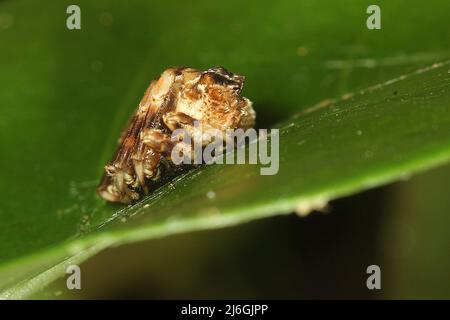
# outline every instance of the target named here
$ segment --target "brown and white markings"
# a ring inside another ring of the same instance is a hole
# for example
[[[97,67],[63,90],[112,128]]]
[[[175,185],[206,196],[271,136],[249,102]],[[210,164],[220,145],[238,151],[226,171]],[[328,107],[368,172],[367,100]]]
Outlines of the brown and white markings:
[[[249,128],[254,125],[255,115],[251,101],[246,98],[240,96],[244,80],[243,76],[236,75],[221,67],[215,67],[203,72],[190,68],[180,67],[176,67],[165,70],[158,80],[151,82],[128,126],[122,134],[118,148],[111,163],[105,166],[105,173],[97,189],[98,194],[106,200],[114,202],[131,203],[136,201],[144,194],[148,194],[151,181],[159,180],[164,165],[170,161],[171,150],[177,142],[171,141],[171,133],[178,128],[184,129],[194,142],[195,138],[204,145],[210,142],[208,137],[195,134],[197,129],[194,125],[194,121],[199,121],[204,129],[217,129],[224,133],[227,129]]]

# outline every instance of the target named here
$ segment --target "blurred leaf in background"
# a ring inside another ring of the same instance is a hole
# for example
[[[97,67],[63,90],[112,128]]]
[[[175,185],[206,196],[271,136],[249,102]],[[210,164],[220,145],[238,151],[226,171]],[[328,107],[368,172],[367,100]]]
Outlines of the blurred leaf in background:
[[[9,297],[25,297],[62,275],[67,264],[80,262],[108,246],[195,229],[218,227],[278,213],[289,213],[297,203],[325,195],[326,200],[361,190],[446,161],[450,154],[449,116],[449,65],[444,63],[425,72],[415,73],[419,69],[450,58],[448,23],[449,2],[378,1],[382,11],[382,30],[366,29],[366,9],[370,1],[290,1],[226,2],[198,1],[194,3],[134,1],[124,3],[105,1],[78,1],[82,14],[82,30],[70,31],[65,26],[67,1],[45,1],[37,9],[32,1],[5,1],[0,3],[0,138],[4,152],[1,159],[0,250],[0,290]],[[257,174],[259,168],[250,166],[208,167],[191,172],[156,192],[136,207],[127,208],[106,204],[95,196],[94,190],[104,163],[109,160],[121,129],[134,109],[150,80],[171,65],[187,65],[202,69],[215,65],[222,65],[247,77],[244,95],[254,100],[260,128],[281,126],[280,174],[266,179]],[[352,198],[348,203],[351,212],[361,211],[374,217],[378,228],[391,227],[389,235],[401,242],[401,232],[391,225],[384,226],[382,218],[390,212],[386,205],[373,210],[369,199],[354,210]],[[324,256],[313,258],[305,253],[313,238],[306,238],[291,251],[300,266],[306,261],[321,261],[328,251],[327,242],[322,243]],[[276,238],[291,224],[280,217],[257,223],[270,229],[275,220],[281,221]],[[343,97],[315,111],[292,117],[325,99]],[[187,234],[159,241],[175,241],[176,246],[184,239],[202,235]],[[373,246],[375,226],[368,224],[367,241]],[[249,297],[270,287],[263,284],[247,291]],[[312,220],[291,218],[307,230]],[[348,245],[359,240],[343,237],[337,230],[336,237]],[[228,248],[233,256],[239,243],[230,239]],[[332,231],[337,220],[320,220]],[[355,229],[354,219],[343,219],[350,231]],[[217,197],[211,202],[204,194],[213,189]],[[232,273],[237,277],[249,276],[239,268]],[[259,232],[246,225],[250,239]],[[383,86],[366,89],[392,79],[398,80]],[[408,286],[399,280],[400,296]],[[430,207],[430,212],[444,212],[446,208]],[[319,223],[316,234],[323,235],[324,230]],[[414,195],[426,202],[418,190]],[[299,296],[310,297],[306,289]],[[416,261],[428,261],[418,255]],[[120,250],[115,260],[120,261]]]

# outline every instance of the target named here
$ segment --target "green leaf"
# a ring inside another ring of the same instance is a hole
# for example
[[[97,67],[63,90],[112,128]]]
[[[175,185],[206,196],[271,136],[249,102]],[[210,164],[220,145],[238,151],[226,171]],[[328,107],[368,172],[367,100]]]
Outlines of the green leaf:
[[[398,179],[450,160],[450,66],[448,62],[436,63],[450,58],[448,42],[436,30],[446,30],[449,4],[446,0],[434,5],[409,6],[407,1],[382,2],[383,30],[370,31],[365,28],[367,2],[263,2],[256,5],[239,1],[214,4],[205,1],[196,6],[171,2],[148,4],[133,2],[126,5],[79,1],[82,12],[82,30],[70,31],[65,28],[67,3],[49,2],[33,11],[30,1],[0,3],[1,49],[0,137],[5,151],[1,159],[0,252],[0,297],[13,298],[26,297],[62,275],[68,265],[81,262],[106,247],[193,230],[228,226],[263,217],[322,205],[330,200]],[[247,76],[245,95],[254,100],[260,128],[271,126],[280,129],[280,159],[278,175],[262,176],[257,165],[220,165],[197,168],[175,179],[133,207],[122,207],[105,203],[94,194],[104,164],[112,155],[119,132],[138,102],[149,81],[170,65],[188,65],[200,68],[221,65]]]

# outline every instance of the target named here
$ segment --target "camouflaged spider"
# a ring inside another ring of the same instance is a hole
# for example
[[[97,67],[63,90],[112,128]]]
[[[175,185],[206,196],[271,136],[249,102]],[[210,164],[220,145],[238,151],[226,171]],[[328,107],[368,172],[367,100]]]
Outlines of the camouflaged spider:
[[[193,140],[197,139],[203,146],[210,142],[205,136],[195,134],[194,122],[199,121],[204,128],[219,129],[222,133],[229,129],[246,129],[254,126],[255,114],[250,100],[240,96],[244,80],[243,76],[236,75],[221,67],[214,67],[203,72],[191,68],[175,67],[165,70],[158,80],[152,81],[141,100],[137,109],[128,126],[122,134],[119,145],[112,162],[105,166],[105,173],[97,189],[98,194],[106,200],[114,202],[131,203],[137,201],[141,195],[149,193],[149,183],[160,179],[162,166],[166,160],[170,161],[171,151],[178,142],[171,139],[171,133],[178,128],[184,129],[190,135]]]

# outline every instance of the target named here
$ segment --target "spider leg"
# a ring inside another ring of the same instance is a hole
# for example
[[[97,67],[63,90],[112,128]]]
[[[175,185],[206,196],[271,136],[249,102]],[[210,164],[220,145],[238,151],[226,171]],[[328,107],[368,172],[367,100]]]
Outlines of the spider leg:
[[[152,149],[147,146],[142,142],[142,146],[143,154],[133,156],[134,171],[135,171],[137,179],[142,190],[146,194],[148,194],[149,190],[146,179],[150,179],[154,180],[158,178],[159,168],[159,163],[162,158],[159,154]]]
[[[176,144],[176,142],[172,141],[170,135],[166,133],[159,129],[146,129],[141,132],[141,138],[142,142],[156,152],[161,154],[166,157],[170,158],[170,153],[171,155],[172,150]]]
[[[174,131],[179,128],[183,128],[187,126],[194,126],[195,119],[184,113],[180,112],[169,112],[163,115],[163,121],[166,126],[171,130],[169,131]]]
[[[177,69],[167,69],[157,81],[153,81],[147,89],[126,129],[122,133],[117,150],[111,163],[105,167],[106,172],[103,177],[97,189],[100,196],[109,201],[126,203],[130,203],[139,199],[139,192],[141,188],[146,194],[148,191],[145,181],[145,177],[150,176],[152,171],[152,167],[156,168],[157,164],[154,160],[159,158],[156,156],[151,157],[149,149],[140,141],[139,136],[142,129],[151,126],[155,126],[155,118],[159,118],[158,113],[162,112],[161,107],[164,103],[174,81]]]

